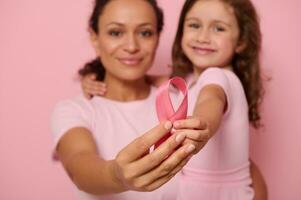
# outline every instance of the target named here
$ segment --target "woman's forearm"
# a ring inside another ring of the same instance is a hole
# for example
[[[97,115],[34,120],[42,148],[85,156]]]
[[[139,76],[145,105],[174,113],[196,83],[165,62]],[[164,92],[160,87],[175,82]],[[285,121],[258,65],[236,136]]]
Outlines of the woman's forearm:
[[[76,186],[81,190],[88,193],[96,195],[104,194],[117,193],[122,192],[127,190],[115,177],[112,169],[114,161],[107,161],[102,159],[97,155],[89,153],[82,153],[74,156],[68,163],[65,167],[70,177]]]

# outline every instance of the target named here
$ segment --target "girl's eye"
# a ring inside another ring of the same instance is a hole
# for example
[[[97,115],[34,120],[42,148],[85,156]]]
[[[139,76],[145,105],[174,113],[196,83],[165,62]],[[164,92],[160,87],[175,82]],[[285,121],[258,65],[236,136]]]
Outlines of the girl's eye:
[[[200,28],[200,25],[196,23],[191,23],[187,25],[189,26],[188,27],[196,29]]]
[[[153,32],[149,30],[144,30],[146,31],[141,31],[140,34],[142,37],[151,37],[154,33]]]
[[[225,28],[220,26],[214,26],[213,29],[215,32],[224,32],[225,30]]]
[[[118,37],[122,35],[122,32],[117,30],[111,30],[110,32],[109,30],[109,35],[114,37]]]

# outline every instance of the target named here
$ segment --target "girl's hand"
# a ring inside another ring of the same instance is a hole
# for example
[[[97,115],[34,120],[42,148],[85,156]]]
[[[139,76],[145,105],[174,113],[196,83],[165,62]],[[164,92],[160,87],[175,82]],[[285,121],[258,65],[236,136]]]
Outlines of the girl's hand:
[[[205,145],[211,137],[210,134],[207,123],[196,117],[188,117],[187,119],[174,121],[173,125],[174,129],[172,131],[173,134],[184,134],[186,138],[183,143],[183,145],[193,144],[196,148],[193,153],[194,154],[198,153]]]
[[[106,90],[106,85],[104,82],[98,81],[96,79],[96,74],[90,74],[81,78],[81,84],[84,96],[89,99],[90,99],[94,96],[102,96],[105,94]],[[169,77],[167,76],[160,76],[150,75],[146,77],[148,82],[156,87],[159,87],[163,82],[167,81]]]
[[[132,142],[121,151],[118,154],[112,164],[112,173],[115,180],[128,190],[143,191],[152,191],[158,188],[170,180],[176,173],[180,171],[190,158],[195,148],[192,144],[184,145],[177,149],[178,146],[183,142],[185,138],[184,134],[174,134],[151,153],[148,153],[149,149],[163,136],[170,131],[172,126],[171,122],[167,122],[160,124]]]
[[[96,74],[91,74],[84,76],[81,80],[81,84],[84,95],[86,98],[90,99],[94,96],[102,96],[105,94],[106,90],[106,84],[100,81],[97,81],[96,78]]]

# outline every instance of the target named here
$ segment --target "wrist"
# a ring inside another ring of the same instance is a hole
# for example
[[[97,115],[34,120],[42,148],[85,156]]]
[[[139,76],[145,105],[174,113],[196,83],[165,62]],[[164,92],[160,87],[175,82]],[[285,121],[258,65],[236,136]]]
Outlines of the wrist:
[[[115,192],[118,192],[116,193],[127,191],[128,189],[121,179],[119,178],[120,176],[118,174],[118,166],[116,165],[116,161],[114,160],[110,160],[109,162],[108,160],[107,170],[108,168],[108,173],[110,176],[113,183]]]

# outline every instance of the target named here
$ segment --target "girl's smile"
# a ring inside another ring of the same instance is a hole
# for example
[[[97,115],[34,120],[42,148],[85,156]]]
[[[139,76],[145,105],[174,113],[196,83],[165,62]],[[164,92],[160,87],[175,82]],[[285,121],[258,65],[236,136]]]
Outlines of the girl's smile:
[[[185,54],[192,63],[194,67],[204,69],[210,67],[223,67],[231,65],[231,61],[235,53],[237,52],[239,36],[239,29],[237,21],[232,8],[226,4],[220,1],[211,1],[201,0],[196,2],[187,14],[185,18],[183,35],[182,40],[182,48]]]

